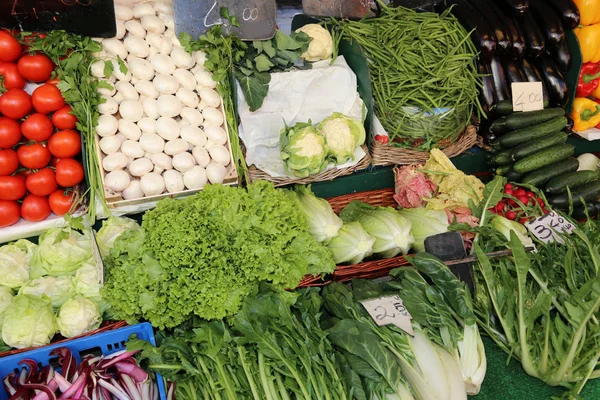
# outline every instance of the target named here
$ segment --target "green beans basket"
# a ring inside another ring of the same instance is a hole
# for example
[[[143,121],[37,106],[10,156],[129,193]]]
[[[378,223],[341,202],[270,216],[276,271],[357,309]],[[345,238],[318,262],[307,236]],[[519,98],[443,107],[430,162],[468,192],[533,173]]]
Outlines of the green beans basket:
[[[451,144],[466,127],[474,110],[483,113],[478,98],[480,81],[475,64],[477,53],[469,34],[448,10],[440,14],[429,12],[421,12],[401,7],[390,7],[378,0],[381,10],[379,17],[357,21],[329,19],[328,24],[336,36],[355,41],[360,44],[369,62],[369,71],[373,86],[375,113],[390,136],[390,144],[427,151],[432,148]]]

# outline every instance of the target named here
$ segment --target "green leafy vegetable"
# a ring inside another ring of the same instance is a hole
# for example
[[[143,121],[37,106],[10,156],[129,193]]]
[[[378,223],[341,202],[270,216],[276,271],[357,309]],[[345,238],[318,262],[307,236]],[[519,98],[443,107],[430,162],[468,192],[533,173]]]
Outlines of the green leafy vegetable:
[[[413,245],[416,251],[425,251],[425,247],[424,242],[427,237],[446,232],[448,231],[448,218],[446,212],[442,210],[431,210],[423,208],[407,208],[399,211],[400,214],[411,222],[411,233],[415,240],[414,245]]]
[[[71,275],[86,262],[93,262],[91,237],[89,233],[81,233],[69,227],[63,228],[53,228],[46,231],[39,237],[39,245],[35,248],[31,263],[31,278],[36,278],[47,275],[54,276],[60,276]]]
[[[82,296],[77,296],[67,300],[62,306],[58,312],[57,317],[57,326],[62,336],[69,338],[80,335],[87,332],[98,328],[102,320],[98,307],[96,303]]]
[[[0,285],[10,288],[17,288],[23,285],[30,278],[30,261],[37,246],[26,240],[22,239],[13,243],[0,247]]]
[[[297,185],[294,190],[288,192],[289,196],[295,203],[306,218],[308,225],[308,230],[312,237],[318,241],[327,243],[338,234],[343,222],[333,211],[330,204],[324,199],[316,197],[312,192],[309,186]]]
[[[96,238],[100,252],[102,257],[106,257],[110,254],[110,250],[114,244],[117,237],[126,230],[135,229],[139,229],[139,225],[134,220],[123,217],[112,217],[102,222],[102,226],[96,235]]]
[[[26,294],[41,297],[45,295],[50,299],[54,308],[60,308],[67,300],[75,295],[72,277],[68,276],[55,277],[47,276],[27,281],[19,290],[18,294]]]
[[[343,224],[334,238],[328,243],[328,247],[332,252],[334,260],[337,264],[345,263],[356,264],[362,262],[362,260],[372,255],[373,251],[373,246],[376,239],[367,233],[360,223],[356,221]]]
[[[2,339],[8,346],[19,349],[49,344],[57,329],[51,302],[46,298],[41,298],[34,296],[22,294],[14,297],[10,307],[4,312],[4,320],[2,326]]]

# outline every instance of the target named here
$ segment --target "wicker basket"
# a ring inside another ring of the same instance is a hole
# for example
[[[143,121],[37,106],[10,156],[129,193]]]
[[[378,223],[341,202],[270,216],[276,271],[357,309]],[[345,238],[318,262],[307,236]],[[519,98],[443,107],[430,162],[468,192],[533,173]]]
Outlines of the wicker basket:
[[[370,279],[376,278],[388,275],[389,271],[395,268],[409,265],[407,258],[402,256],[386,259],[378,259],[352,265],[339,265],[332,274],[325,276],[307,276],[300,282],[299,287],[322,286],[327,284],[333,281],[344,282],[359,278]],[[357,200],[375,206],[386,206],[395,208],[397,204],[393,198],[394,192],[394,188],[386,188],[377,190],[355,193],[331,198],[327,199],[331,205],[334,212],[338,214],[347,205],[352,201]]]
[[[257,168],[253,165],[248,168],[249,176],[251,182],[259,180],[266,180],[272,182],[275,187],[280,187],[295,184],[309,184],[324,181],[329,181],[342,176],[350,175],[355,172],[368,168],[371,163],[371,159],[368,148],[366,145],[361,146],[365,152],[365,156],[356,164],[350,167],[344,168],[334,168],[315,175],[303,178],[277,177],[272,177],[267,173]]]
[[[65,342],[74,339],[91,336],[96,334],[105,332],[110,331],[124,327],[128,325],[126,321],[104,321],[100,328],[86,333],[82,335],[71,338],[64,338],[61,336],[57,335],[51,344],[55,344]],[[24,349],[13,349],[4,352],[0,352],[0,358],[10,356],[15,354],[24,353],[35,348],[22,348]],[[44,346],[41,346],[34,349],[36,349]]]
[[[384,166],[402,164],[425,163],[429,158],[429,152],[422,152],[383,144],[375,140],[372,145],[371,152],[374,166]],[[477,129],[475,125],[469,125],[463,133],[459,137],[457,141],[442,149],[443,153],[450,158],[463,153],[471,148],[477,143]]]

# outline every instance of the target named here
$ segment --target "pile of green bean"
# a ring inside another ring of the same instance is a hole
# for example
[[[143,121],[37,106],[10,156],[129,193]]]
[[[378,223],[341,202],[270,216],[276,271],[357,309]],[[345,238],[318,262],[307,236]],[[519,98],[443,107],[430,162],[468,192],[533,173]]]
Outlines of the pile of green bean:
[[[429,12],[418,12],[407,8],[386,6],[380,2],[381,13],[377,18],[365,19],[358,21],[330,19],[335,33],[345,39],[353,40],[360,44],[368,60],[374,95],[376,115],[390,136],[390,144],[425,150],[454,142],[467,125],[474,110],[482,112],[478,97],[480,81],[475,64],[477,53],[468,33],[448,10],[441,14]]]

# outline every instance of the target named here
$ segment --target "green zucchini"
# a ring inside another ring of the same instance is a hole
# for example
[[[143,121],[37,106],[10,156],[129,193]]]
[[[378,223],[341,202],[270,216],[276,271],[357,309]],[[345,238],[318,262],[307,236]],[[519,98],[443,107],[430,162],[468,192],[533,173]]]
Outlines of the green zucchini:
[[[518,112],[508,115],[505,122],[507,127],[511,130],[521,129],[548,121],[554,118],[565,116],[565,110],[562,108],[551,108],[543,110],[526,112]]]
[[[509,172],[507,172],[504,176],[511,182],[517,182],[522,176],[523,175],[516,172],[511,168]]]
[[[582,199],[588,202],[594,199],[600,195],[600,181],[596,180],[575,188],[571,193],[572,201],[574,208],[583,204]],[[554,207],[561,209],[569,209],[569,193],[564,193],[548,198],[549,203]]]
[[[512,101],[508,100],[502,100],[504,101],[499,101],[494,108],[494,111],[501,115],[508,115],[512,113],[513,112],[513,108]]]
[[[512,129],[509,128],[506,122],[507,122],[507,116],[503,116],[493,121],[489,129],[490,132],[496,134],[502,134],[510,132]]]
[[[544,136],[537,140],[522,144],[517,147],[513,149],[512,155],[513,161],[516,161],[531,155],[541,150],[546,148],[557,144],[561,144],[565,143],[568,137],[568,134],[561,131]]]
[[[516,162],[513,166],[514,171],[518,173],[527,173],[563,160],[573,155],[575,149],[573,145],[567,144],[560,144],[548,147]]]
[[[516,147],[521,144],[529,142],[540,138],[551,133],[561,130],[566,126],[567,120],[565,117],[557,117],[545,122],[525,128],[515,130],[505,134],[496,140],[504,148]]]
[[[598,203],[588,202],[585,207],[582,205],[578,207],[575,207],[571,216],[573,218],[577,220],[586,219],[588,214],[592,218],[598,216]],[[587,209],[587,215],[585,214]]]
[[[503,165],[512,164],[513,160],[512,154],[513,150],[514,149],[507,149],[495,154],[491,157],[490,162],[494,165]]]
[[[549,193],[561,193],[566,192],[568,187],[572,190],[584,184],[591,182],[600,178],[600,173],[597,171],[586,171],[579,171],[562,174],[550,180],[546,185],[545,190]]]
[[[579,161],[575,158],[571,158],[558,162],[547,166],[526,174],[520,181],[521,183],[530,184],[538,187],[551,179],[564,173],[576,171],[579,167]]]
[[[505,176],[512,171],[512,165],[508,164],[510,165],[506,165],[500,166],[495,170],[496,175]]]

